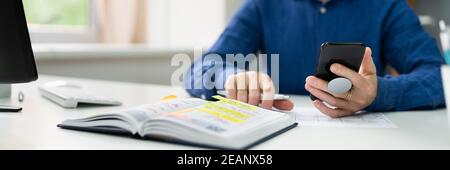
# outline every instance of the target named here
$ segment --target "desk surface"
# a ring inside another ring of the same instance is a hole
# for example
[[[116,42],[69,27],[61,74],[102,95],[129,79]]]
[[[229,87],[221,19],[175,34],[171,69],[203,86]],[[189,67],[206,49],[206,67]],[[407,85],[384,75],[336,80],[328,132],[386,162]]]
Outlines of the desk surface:
[[[25,109],[20,113],[0,113],[0,149],[134,149],[143,149],[147,150],[158,149],[199,149],[191,147],[144,140],[138,140],[124,137],[67,130],[60,129],[55,126],[65,119],[85,117],[94,112],[107,112],[143,104],[158,102],[162,97],[172,94],[180,96],[187,96],[183,89],[164,86],[92,80],[47,76],[42,76],[38,82],[13,86],[13,97],[9,99],[1,99],[0,103],[21,106]],[[387,117],[399,127],[395,129],[342,128],[308,127],[300,126],[262,144],[252,149],[378,149],[450,149],[450,131],[446,111],[442,109],[434,111],[419,111],[386,113]],[[78,83],[88,90],[113,97],[124,102],[124,106],[112,107],[88,107],[76,109],[64,109],[40,96],[36,84],[48,82],[53,80],[65,80]],[[293,99],[298,107],[311,107],[311,102],[305,96],[294,96]],[[25,92],[25,100],[22,104],[17,101],[17,95],[19,91]]]

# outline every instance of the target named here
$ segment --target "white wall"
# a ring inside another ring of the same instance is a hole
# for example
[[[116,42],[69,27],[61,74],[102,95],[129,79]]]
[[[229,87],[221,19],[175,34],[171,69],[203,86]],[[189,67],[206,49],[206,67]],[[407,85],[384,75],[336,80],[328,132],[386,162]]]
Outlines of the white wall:
[[[150,0],[149,7],[149,18],[150,45],[161,47],[184,47],[193,48],[194,46],[209,47],[217,38],[223,30],[226,24],[226,9],[225,0]]]
[[[193,51],[187,50],[176,50],[158,49],[142,47],[127,47],[132,49],[115,47],[115,49],[108,47],[79,45],[74,48],[54,48],[43,50],[43,48],[35,48],[35,55],[39,74],[45,74],[76,77],[131,82],[170,85],[172,73],[180,67],[171,66],[171,59],[175,54],[182,53],[193,57]]]
[[[243,0],[149,0],[148,16],[149,39],[151,48],[146,49],[146,47],[123,50],[111,48],[98,48],[92,47],[88,44],[80,48],[76,47],[67,46],[63,48],[57,47],[53,49],[44,49],[46,48],[35,49],[35,52],[39,74],[48,74],[64,76],[70,76],[86,78],[146,83],[163,84],[168,85],[173,71],[178,68],[170,66],[170,62],[173,55],[179,52],[184,52],[193,56],[194,47],[208,47],[214,43],[227,24],[229,20]]]
[[[108,80],[129,82],[153,84],[170,85],[171,73],[177,68],[173,67],[170,67],[170,59],[162,57],[154,58],[139,58],[127,56],[127,59],[122,59],[118,58],[112,59],[86,59],[82,60],[72,59],[64,59],[42,60],[37,60],[38,70],[39,74],[44,74],[64,76],[85,78],[94,79]]]

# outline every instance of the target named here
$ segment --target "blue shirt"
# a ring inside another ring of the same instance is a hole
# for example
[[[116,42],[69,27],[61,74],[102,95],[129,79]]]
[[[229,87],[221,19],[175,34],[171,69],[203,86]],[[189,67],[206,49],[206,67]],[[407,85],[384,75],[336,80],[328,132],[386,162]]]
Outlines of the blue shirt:
[[[321,44],[325,42],[361,42],[373,49],[373,58],[377,67],[378,81],[378,93],[374,102],[365,110],[372,111],[395,111],[417,109],[431,109],[444,105],[444,96],[440,71],[440,67],[444,60],[439,51],[435,40],[423,30],[417,17],[405,0],[332,0],[324,5],[317,0],[247,0],[231,21],[223,33],[208,53],[215,53],[220,55],[241,53],[245,55],[260,52],[266,54],[279,54],[280,64],[279,93],[309,95],[304,87],[306,77],[315,74],[317,59]],[[191,67],[185,79],[185,86],[192,86],[203,82],[193,79],[199,75],[206,76],[209,69],[213,69],[213,62],[204,61],[204,66],[199,68]],[[187,89],[192,96],[209,98],[216,94],[216,89],[201,88],[203,89]],[[394,77],[386,74],[385,69],[388,64],[397,70],[402,75]],[[213,79],[219,79],[222,75],[213,75]]]

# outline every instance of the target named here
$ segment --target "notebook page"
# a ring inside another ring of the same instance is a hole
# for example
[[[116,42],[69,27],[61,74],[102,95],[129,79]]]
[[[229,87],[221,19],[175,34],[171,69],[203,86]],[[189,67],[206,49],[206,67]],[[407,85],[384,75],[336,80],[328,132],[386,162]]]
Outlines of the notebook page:
[[[130,118],[139,123],[142,123],[160,114],[173,112],[189,108],[192,108],[208,102],[205,101],[200,99],[190,98],[188,99],[177,99],[166,102],[161,102],[154,104],[152,104],[144,105],[129,109],[121,111],[120,111],[116,114],[119,114],[124,115]]]
[[[264,124],[285,116],[285,114],[264,109],[236,101],[218,97],[221,101],[217,102],[210,102],[193,108],[189,108],[174,112],[164,114],[154,119],[164,119],[176,122],[185,126],[195,129],[199,131],[224,137],[233,136],[256,128]]]

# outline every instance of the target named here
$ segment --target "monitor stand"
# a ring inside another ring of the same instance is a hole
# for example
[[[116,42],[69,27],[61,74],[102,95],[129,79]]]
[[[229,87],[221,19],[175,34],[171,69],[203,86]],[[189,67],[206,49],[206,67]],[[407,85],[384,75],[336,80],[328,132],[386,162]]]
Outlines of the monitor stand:
[[[11,85],[9,84],[0,84],[0,99],[6,99],[11,97]],[[18,112],[22,110],[22,108],[18,107],[10,106],[0,105],[0,112]]]

